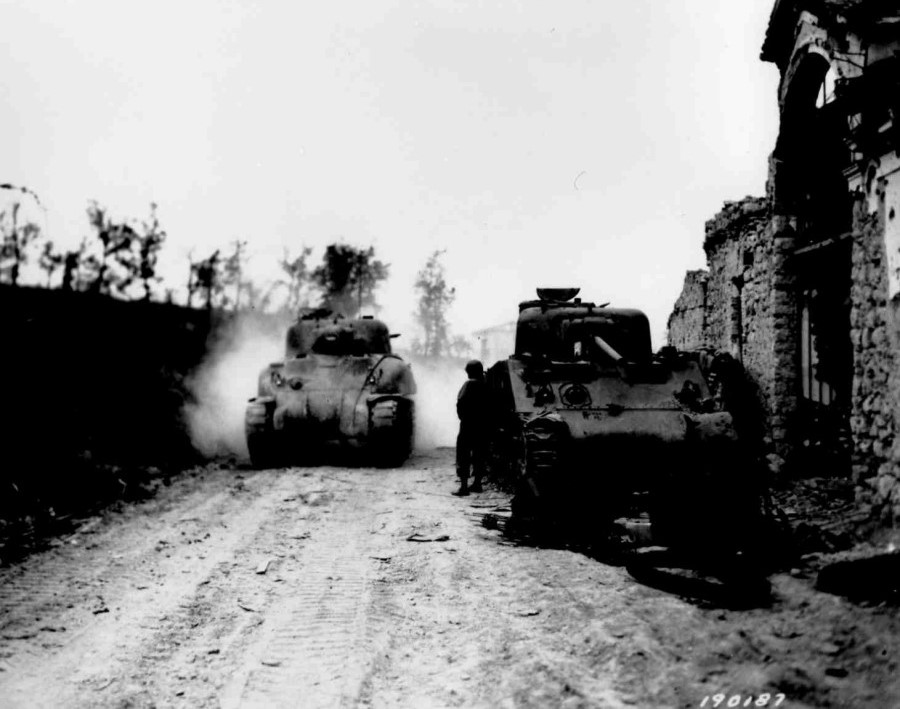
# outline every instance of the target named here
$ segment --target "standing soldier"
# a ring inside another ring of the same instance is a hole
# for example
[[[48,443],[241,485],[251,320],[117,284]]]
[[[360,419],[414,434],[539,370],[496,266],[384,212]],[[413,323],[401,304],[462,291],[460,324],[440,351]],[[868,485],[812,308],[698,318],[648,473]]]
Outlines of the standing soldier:
[[[482,478],[485,472],[485,465],[487,441],[487,413],[488,403],[487,390],[482,362],[471,359],[464,368],[469,379],[461,387],[457,400],[457,412],[460,423],[456,449],[457,474],[460,480],[460,489],[452,494],[459,496],[465,496],[472,492],[482,492]],[[468,481],[470,467],[474,477],[473,485],[469,488]]]

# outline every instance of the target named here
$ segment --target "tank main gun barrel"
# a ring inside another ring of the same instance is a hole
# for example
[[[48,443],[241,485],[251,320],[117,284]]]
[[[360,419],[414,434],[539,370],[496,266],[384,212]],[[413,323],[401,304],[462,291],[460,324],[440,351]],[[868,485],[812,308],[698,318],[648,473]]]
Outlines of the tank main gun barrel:
[[[601,350],[617,363],[624,362],[624,357],[620,354],[599,335],[594,335],[594,341]]]

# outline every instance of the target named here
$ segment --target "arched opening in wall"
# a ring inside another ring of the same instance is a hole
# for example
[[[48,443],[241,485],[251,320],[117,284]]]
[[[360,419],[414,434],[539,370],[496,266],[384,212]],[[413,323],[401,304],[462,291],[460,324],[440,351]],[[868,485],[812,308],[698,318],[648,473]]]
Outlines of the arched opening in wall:
[[[852,201],[843,170],[850,164],[850,153],[847,144],[847,120],[838,103],[834,101],[836,76],[829,62],[819,54],[809,53],[801,61],[793,75],[783,106],[780,131],[774,154],[783,166],[776,189],[779,211],[795,218],[799,246],[811,244],[849,232],[852,224]]]
[[[817,474],[849,474],[850,462],[849,423],[853,365],[850,331],[851,255],[849,236],[852,228],[852,202],[844,170],[851,160],[847,142],[847,121],[834,97],[836,75],[826,58],[811,52],[802,59],[792,75],[783,106],[781,128],[775,154],[785,167],[775,188],[779,211],[794,218],[796,225],[796,250],[790,264],[796,287],[799,330],[795,333],[799,385],[796,427],[794,431],[798,468]]]

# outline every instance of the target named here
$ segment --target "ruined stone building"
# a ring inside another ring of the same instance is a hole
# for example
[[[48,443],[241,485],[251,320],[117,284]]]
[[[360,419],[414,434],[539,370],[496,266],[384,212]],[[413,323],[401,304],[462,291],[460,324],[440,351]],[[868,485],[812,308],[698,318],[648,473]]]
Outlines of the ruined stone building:
[[[886,518],[900,523],[900,229],[900,8],[898,0],[777,0],[772,11],[760,58],[778,65],[781,77],[778,95],[780,130],[770,161],[766,196],[728,203],[707,225],[704,244],[709,270],[689,272],[668,323],[670,344],[687,349],[726,350],[742,362],[763,413],[766,445],[773,465],[798,471],[853,475],[862,499],[873,503]]]

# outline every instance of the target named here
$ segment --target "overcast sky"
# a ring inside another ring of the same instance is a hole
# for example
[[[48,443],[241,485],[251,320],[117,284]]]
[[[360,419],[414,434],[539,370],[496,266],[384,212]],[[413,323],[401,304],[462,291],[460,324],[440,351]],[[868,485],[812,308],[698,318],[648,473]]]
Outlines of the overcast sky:
[[[321,247],[338,239],[357,246],[374,245],[378,256],[391,264],[391,278],[379,298],[395,329],[410,331],[415,273],[434,249],[445,249],[448,278],[459,290],[451,321],[460,334],[515,319],[518,301],[532,297],[536,285],[579,285],[586,299],[647,310],[657,347],[686,269],[704,267],[703,225],[726,201],[764,192],[767,159],[777,133],[777,69],[758,58],[772,1],[694,0],[428,2],[373,0],[325,2],[99,1],[4,0],[0,6],[0,93],[0,181],[27,186],[39,195],[47,211],[35,217],[58,244],[72,248],[88,231],[84,207],[94,198],[120,218],[143,218],[154,200],[169,237],[163,257],[165,272],[176,286],[186,281],[188,250],[200,256],[237,238],[249,240],[254,274],[273,277],[282,248]]]

